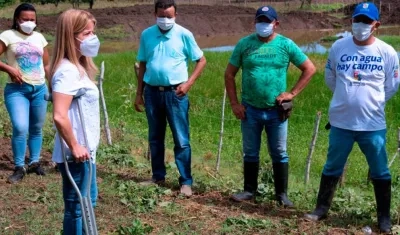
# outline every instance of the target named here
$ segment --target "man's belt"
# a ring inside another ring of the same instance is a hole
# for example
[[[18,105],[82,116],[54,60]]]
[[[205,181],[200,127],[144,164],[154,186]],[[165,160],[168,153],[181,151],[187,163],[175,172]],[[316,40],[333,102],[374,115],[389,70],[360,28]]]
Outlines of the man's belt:
[[[149,87],[149,88],[153,90],[164,91],[169,91],[176,90],[176,89],[180,84],[173,85],[167,86],[153,86],[146,83],[144,84]]]

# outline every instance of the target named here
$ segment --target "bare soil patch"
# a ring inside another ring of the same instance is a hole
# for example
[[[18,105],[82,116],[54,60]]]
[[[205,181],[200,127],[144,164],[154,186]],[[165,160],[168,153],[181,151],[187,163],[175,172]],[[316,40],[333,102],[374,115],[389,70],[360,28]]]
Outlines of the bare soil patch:
[[[192,31],[195,36],[235,35],[240,34],[249,33],[254,31],[254,20],[255,8],[249,8],[232,6],[188,5],[178,5],[178,13],[177,22]],[[129,39],[134,41],[139,39],[141,32],[146,28],[154,24],[155,22],[153,5],[138,5],[130,7],[118,8],[95,9],[91,10],[98,21],[98,28],[110,28],[118,25],[122,25],[127,34]],[[279,19],[281,23],[280,28],[284,30],[287,29],[323,29],[332,28],[341,23],[341,20],[323,13],[314,13],[299,11],[278,15]],[[38,20],[39,31],[46,33],[54,34],[58,15],[41,16]],[[0,18],[0,30],[8,29],[11,25],[11,20]]]
[[[12,154],[11,139],[9,138],[1,137],[0,140],[0,184],[5,183],[6,179],[11,172],[13,171],[14,167],[13,152]],[[42,150],[40,162],[45,166],[51,166],[51,159],[52,157],[50,152],[43,150]],[[27,150],[26,163],[28,160],[28,152]]]
[[[381,2],[383,3],[377,8],[380,8],[380,20],[383,26],[384,25],[393,25],[400,24],[400,17],[398,17],[398,13],[400,10],[399,0],[386,0]],[[346,5],[344,8],[336,10],[339,12],[344,12],[345,16],[347,17],[343,19],[343,23],[350,26],[350,22],[351,16],[357,4],[348,4],[350,5]]]
[[[177,22],[191,31],[197,37],[206,37],[230,35],[243,35],[249,33],[254,32],[254,19],[255,9],[247,7],[214,5],[178,5],[178,12]],[[120,7],[90,10],[94,15],[98,21],[98,27],[102,29],[108,29],[117,26],[122,26],[128,40],[137,42],[142,31],[155,23],[154,10],[153,5],[138,5],[129,7]],[[349,20],[356,4],[348,4],[344,8],[329,12],[314,13],[300,10],[287,13],[278,14],[281,30],[318,29],[330,29],[350,24]],[[388,0],[381,3],[381,21],[383,25],[387,25],[400,24],[400,17],[397,17],[400,7],[397,3],[397,0]],[[54,35],[58,15],[50,15],[48,16],[40,16],[38,20],[38,28],[41,32]],[[10,19],[0,18],[0,31],[10,28],[12,23]],[[330,15],[335,12],[343,12],[346,17],[341,19]]]

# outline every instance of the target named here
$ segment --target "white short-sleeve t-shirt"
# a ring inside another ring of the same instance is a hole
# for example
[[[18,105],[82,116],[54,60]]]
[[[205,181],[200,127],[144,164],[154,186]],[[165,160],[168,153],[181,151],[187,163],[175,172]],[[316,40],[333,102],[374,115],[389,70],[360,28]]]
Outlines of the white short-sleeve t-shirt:
[[[42,34],[34,31],[31,35],[26,35],[22,34],[16,30],[10,29],[12,30],[7,30],[0,34],[0,40],[4,43],[7,48],[6,53],[7,64],[11,66],[20,70],[22,74],[22,78],[24,82],[34,85],[40,85],[45,83],[45,72],[43,62],[43,48],[47,46],[48,43]],[[11,82],[11,79],[8,81]]]
[[[95,162],[95,157],[100,138],[100,124],[99,101],[99,92],[95,83],[91,80],[89,78],[86,73],[82,76],[79,72],[78,68],[68,60],[64,59],[57,69],[52,78],[52,91],[73,96],[82,88],[86,90],[85,94],[79,98],[81,102],[82,110],[84,118],[86,133],[88,140],[88,146],[93,162]],[[72,127],[73,133],[79,144],[85,146],[84,136],[82,130],[77,102],[77,100],[73,100],[69,109],[68,114]],[[57,131],[55,139],[55,144],[53,152],[52,159],[55,163],[60,163],[64,162],[61,149],[61,143],[59,134]],[[66,152],[70,152],[69,148],[63,140],[63,142]]]

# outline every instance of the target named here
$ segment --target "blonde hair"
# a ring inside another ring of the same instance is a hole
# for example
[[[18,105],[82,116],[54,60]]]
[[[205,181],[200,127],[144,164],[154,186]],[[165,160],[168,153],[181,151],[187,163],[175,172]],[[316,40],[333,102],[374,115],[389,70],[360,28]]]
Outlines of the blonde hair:
[[[91,20],[96,26],[96,21],[93,15],[87,11],[74,9],[70,9],[62,13],[57,20],[57,24],[55,40],[51,62],[50,67],[50,78],[52,78],[57,69],[61,62],[64,58],[69,60],[72,64],[76,65],[82,76],[85,71],[90,79],[94,80],[98,70],[93,61],[92,58],[84,56],[83,55],[79,58],[76,51],[76,46],[75,41],[76,35],[82,32]],[[51,80],[49,85],[51,86]]]

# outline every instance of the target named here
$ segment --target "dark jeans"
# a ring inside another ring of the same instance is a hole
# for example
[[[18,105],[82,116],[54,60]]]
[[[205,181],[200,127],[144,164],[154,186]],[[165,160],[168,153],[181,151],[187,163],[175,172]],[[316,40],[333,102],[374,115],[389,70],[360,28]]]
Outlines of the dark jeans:
[[[192,185],[191,164],[191,151],[189,131],[189,119],[188,115],[189,107],[189,100],[187,95],[180,97],[177,96],[173,88],[162,90],[156,87],[145,85],[144,94],[145,107],[149,128],[149,134],[148,138],[150,146],[152,169],[152,178],[155,180],[165,180],[166,171],[164,159],[165,157],[165,139],[167,120],[173,134],[175,161],[180,174],[179,183],[182,185]]]

